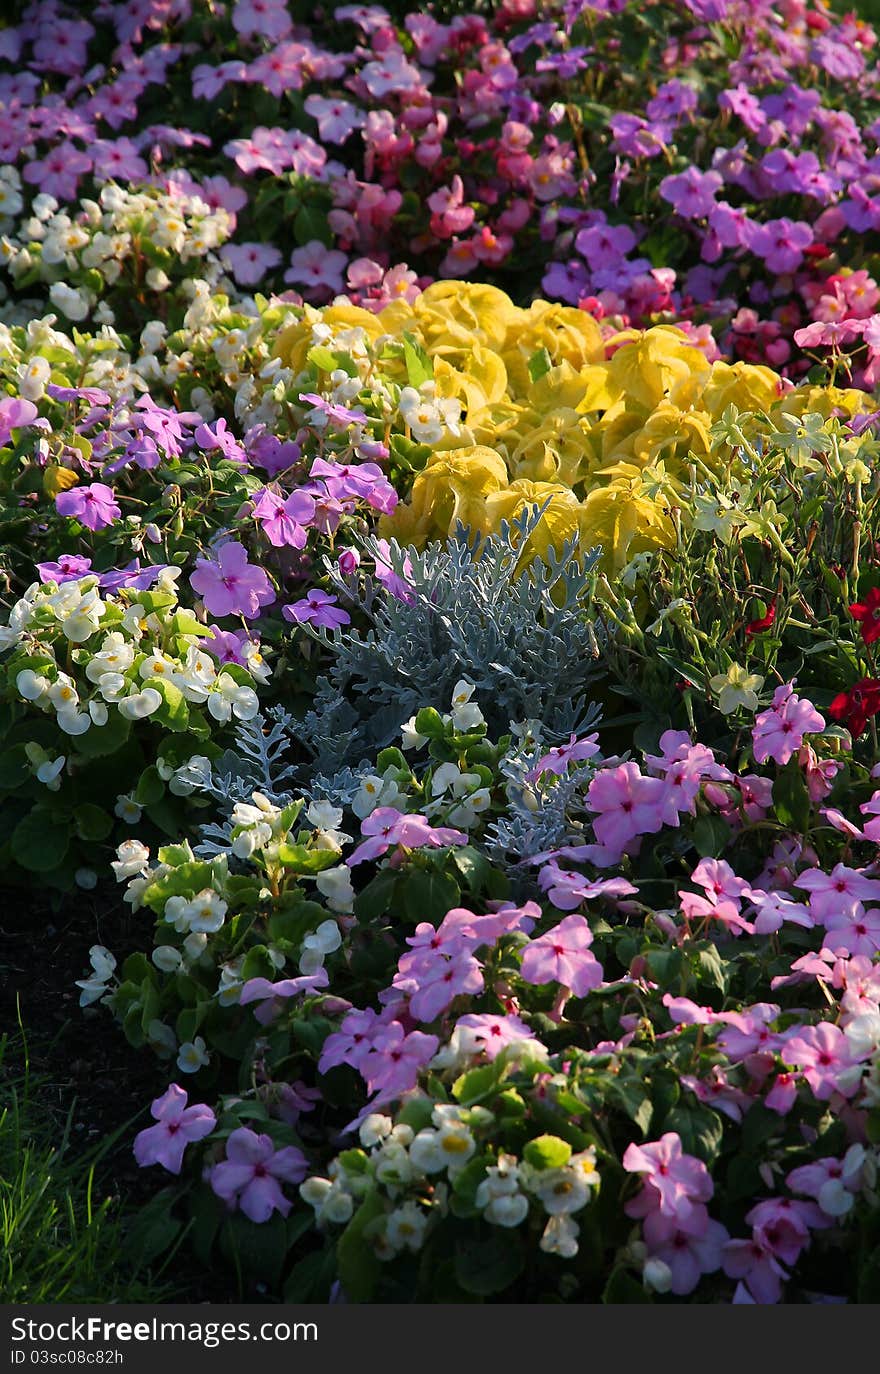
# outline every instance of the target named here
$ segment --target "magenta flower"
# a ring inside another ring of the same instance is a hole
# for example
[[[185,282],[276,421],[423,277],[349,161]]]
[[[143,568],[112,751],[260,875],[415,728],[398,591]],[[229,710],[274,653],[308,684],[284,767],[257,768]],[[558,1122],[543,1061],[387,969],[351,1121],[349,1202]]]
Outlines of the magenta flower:
[[[260,524],[270,543],[275,547],[289,546],[298,549],[304,548],[308,537],[308,527],[314,518],[315,508],[314,498],[305,491],[295,490],[285,500],[266,487],[254,501],[254,517]]]
[[[629,1215],[645,1215],[656,1206],[666,1216],[682,1218],[688,1216],[695,1202],[706,1202],[712,1197],[714,1186],[705,1164],[696,1158],[683,1152],[679,1134],[667,1131],[658,1141],[639,1146],[632,1142],[623,1155],[622,1164],[625,1171],[646,1174],[644,1211],[639,1207]]]
[[[547,893],[552,904],[559,910],[572,911],[585,901],[603,897],[617,898],[637,893],[637,888],[626,879],[621,877],[590,881],[581,872],[561,869],[555,861],[550,861],[541,871],[538,877],[538,883],[541,890]]]
[[[813,232],[808,224],[784,218],[768,221],[755,232],[751,246],[754,253],[763,259],[766,267],[771,273],[786,274],[795,271],[803,261],[803,252],[813,241]]]
[[[874,908],[866,911],[859,901],[854,904],[830,913],[824,919],[826,934],[824,945],[836,953],[843,952],[848,955],[864,955],[872,957],[880,950],[880,909]]]
[[[665,823],[677,824],[677,812],[668,818],[664,783],[661,779],[642,775],[637,763],[631,761],[597,773],[590,783],[587,795],[587,808],[596,814],[592,824],[598,842],[619,858],[631,841],[642,834],[658,832]]]
[[[36,568],[42,583],[52,581],[59,586],[66,582],[77,580],[88,575],[91,570],[91,559],[79,555],[69,554],[61,554],[56,562],[37,563]]]
[[[533,780],[540,776],[543,771],[559,776],[566,772],[570,763],[585,760],[599,753],[599,747],[597,743],[598,735],[595,733],[579,741],[575,733],[571,733],[568,744],[552,748],[540,758],[526,776]]]
[[[203,558],[196,558],[196,570],[190,575],[190,583],[196,593],[201,596],[208,612],[216,616],[239,614],[247,618],[254,618],[259,615],[261,607],[272,603],[275,598],[268,576],[261,568],[250,565],[246,549],[239,542],[229,541],[217,550],[216,561]]]
[[[789,1276],[787,1271],[780,1265],[767,1241],[756,1231],[751,1239],[731,1240],[723,1245],[722,1268],[728,1277],[743,1280],[751,1299],[760,1304],[767,1305],[779,1302],[782,1292],[782,1284]]]
[[[196,1104],[186,1107],[188,1093],[177,1085],[172,1083],[165,1093],[151,1103],[151,1113],[158,1124],[144,1129],[136,1136],[133,1147],[135,1158],[140,1168],[159,1163],[171,1173],[180,1174],[186,1144],[205,1138],[214,1128],[217,1122],[213,1111],[205,1104]]]
[[[403,814],[393,807],[378,807],[362,821],[361,833],[368,837],[348,858],[347,863],[351,868],[365,861],[380,857],[397,844],[409,849],[425,847],[434,848],[467,843],[467,834],[449,827],[432,827],[427,817],[421,814]]]
[[[575,997],[582,997],[602,983],[603,968],[589,950],[593,937],[587,920],[581,915],[574,914],[564,918],[558,925],[544,935],[530,941],[523,951],[521,973],[526,982],[537,985],[553,982],[570,989]]]
[[[339,628],[350,623],[350,616],[339,605],[335,596],[316,588],[311,590],[305,598],[283,607],[282,614],[286,620],[302,625],[307,623],[322,628]]]
[[[721,1267],[723,1248],[729,1237],[726,1227],[709,1218],[705,1205],[695,1204],[686,1216],[668,1216],[658,1209],[648,1214],[644,1219],[643,1236],[651,1257],[663,1261],[671,1271],[670,1291],[679,1296],[692,1292],[697,1286],[702,1275],[715,1272]]]
[[[82,525],[93,531],[101,530],[113,524],[121,515],[121,510],[115,499],[115,494],[112,488],[101,482],[94,482],[87,486],[80,486],[58,494],[55,500],[56,509],[60,515],[78,519]]]
[[[696,219],[707,218],[715,205],[715,197],[724,182],[718,171],[701,172],[696,166],[690,166],[682,173],[665,177],[660,183],[659,190],[661,197],[672,205],[677,214],[687,219]]]
[[[338,294],[343,290],[343,271],[348,261],[347,254],[338,250],[330,250],[318,240],[312,240],[305,245],[292,251],[291,265],[284,275],[284,281],[305,286],[312,292],[320,292],[326,296]]]
[[[852,908],[853,904],[860,901],[880,899],[880,881],[839,862],[828,875],[816,867],[800,873],[795,880],[796,886],[810,893],[809,904],[811,914],[817,922],[824,923],[827,917],[844,908]]]
[[[0,401],[0,449],[8,444],[13,429],[31,425],[36,420],[38,413],[37,407],[29,400],[22,398],[4,396]]]
[[[233,1131],[227,1140],[226,1159],[212,1167],[209,1180],[214,1193],[233,1207],[237,1204],[243,1213],[254,1223],[266,1222],[276,1209],[284,1218],[289,1214],[292,1204],[281,1191],[281,1182],[300,1183],[308,1174],[308,1162],[300,1149],[290,1146],[277,1150],[270,1136],[257,1133],[243,1126]]]
[[[430,966],[420,973],[417,988],[410,996],[409,1011],[416,1020],[427,1023],[433,1021],[447,1009],[459,994],[476,994],[484,990],[484,982],[481,964],[473,955],[462,950],[450,958],[441,955],[433,960]]]
[[[536,1038],[534,1032],[516,1015],[496,1015],[471,1013],[458,1018],[455,1029],[466,1031],[465,1042],[473,1042],[482,1050],[490,1061],[509,1045],[528,1039],[532,1040]]]
[[[845,1033],[837,1026],[826,1022],[818,1025],[798,1028],[787,1040],[782,1053],[785,1062],[802,1070],[804,1077],[818,1101],[827,1101],[836,1091],[845,1097],[853,1097],[861,1077],[861,1061],[866,1056],[855,1056]]]
[[[793,683],[780,685],[775,692],[771,708],[760,713],[756,718],[752,733],[754,758],[761,764],[771,757],[779,765],[785,765],[800,748],[805,734],[819,732],[825,728],[825,720],[808,700],[799,698],[793,691]]]
[[[394,1020],[377,1032],[362,1062],[361,1069],[370,1093],[377,1093],[383,1101],[397,1097],[415,1087],[420,1071],[436,1053],[439,1046],[439,1037],[418,1031],[406,1032],[400,1021]]]

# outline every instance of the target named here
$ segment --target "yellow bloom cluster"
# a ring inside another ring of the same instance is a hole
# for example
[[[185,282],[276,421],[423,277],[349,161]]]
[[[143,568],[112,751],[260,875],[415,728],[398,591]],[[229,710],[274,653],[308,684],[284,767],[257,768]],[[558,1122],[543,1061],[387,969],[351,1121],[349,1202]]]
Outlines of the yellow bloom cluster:
[[[585,311],[541,300],[519,309],[503,291],[485,284],[443,280],[429,287],[411,304],[399,300],[377,315],[343,303],[311,312],[279,338],[277,352],[296,373],[305,366],[316,319],[335,333],[359,329],[382,357],[379,369],[389,380],[404,385],[403,364],[382,353],[382,345],[410,337],[433,362],[435,396],[460,401],[463,425],[434,447],[409,496],[384,523],[382,532],[418,545],[447,535],[458,521],[486,534],[530,505],[550,503],[530,542],[539,554],[579,531],[586,546],[602,544],[606,569],[617,570],[640,551],[674,543],[673,507],[691,455],[716,467],[709,431],[730,405],[742,412],[763,412],[771,422],[782,413],[855,413],[866,401],[862,392],[812,387],[793,388],[768,367],[708,360],[680,329],[667,325],[606,335]]]

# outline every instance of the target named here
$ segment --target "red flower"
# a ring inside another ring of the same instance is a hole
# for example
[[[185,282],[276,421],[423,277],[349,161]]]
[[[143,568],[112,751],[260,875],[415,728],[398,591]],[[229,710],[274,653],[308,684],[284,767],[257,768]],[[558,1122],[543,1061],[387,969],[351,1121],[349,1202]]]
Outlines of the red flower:
[[[868,719],[880,712],[880,681],[866,678],[859,681],[848,690],[835,697],[828,708],[829,715],[835,720],[844,724],[849,730],[854,739],[859,737],[864,731]]]
[[[776,615],[776,597],[770,603],[764,616],[749,623],[745,627],[745,633],[748,639],[756,634],[767,630],[773,625]]]
[[[873,587],[867,594],[862,602],[858,602],[850,605],[849,610],[852,617],[861,624],[861,635],[865,644],[871,644],[880,638],[880,587]]]

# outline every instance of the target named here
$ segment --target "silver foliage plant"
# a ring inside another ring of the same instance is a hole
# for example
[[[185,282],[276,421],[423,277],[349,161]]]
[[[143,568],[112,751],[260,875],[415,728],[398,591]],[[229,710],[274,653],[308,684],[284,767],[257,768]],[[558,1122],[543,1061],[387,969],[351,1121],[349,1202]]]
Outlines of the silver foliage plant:
[[[563,738],[596,722],[598,712],[585,695],[601,668],[600,640],[589,613],[598,549],[582,549],[578,539],[568,541],[561,552],[525,561],[521,552],[543,511],[533,506],[486,538],[460,526],[446,543],[434,543],[422,551],[367,537],[362,548],[366,559],[384,562],[405,587],[404,595],[394,595],[370,576],[344,575],[328,560],[329,578],[345,603],[357,605],[369,629],[309,630],[335,658],[327,675],[319,679],[314,706],[297,732],[327,773],[356,764],[396,739],[402,723],[424,705],[446,709],[455,684],[463,677],[474,684],[492,737],[505,733],[512,721],[539,720],[546,738]]]

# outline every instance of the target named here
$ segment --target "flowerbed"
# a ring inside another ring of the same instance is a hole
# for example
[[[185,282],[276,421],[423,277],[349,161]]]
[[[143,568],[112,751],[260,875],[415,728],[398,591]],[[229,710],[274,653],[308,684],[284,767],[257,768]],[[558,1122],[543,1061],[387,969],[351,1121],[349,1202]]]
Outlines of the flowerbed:
[[[874,385],[880,294],[872,276],[874,128],[880,121],[870,27],[824,10],[715,2],[571,5],[539,23],[530,5],[501,4],[490,16],[342,7],[335,27],[268,1],[209,7],[147,0],[78,17],[43,2],[0,31],[3,240],[9,292],[0,337],[0,521],[5,610],[0,630],[0,858],[7,884],[44,884],[61,902],[114,876],[142,934],[137,952],[117,959],[111,937],[83,952],[79,999],[101,1034],[121,1034],[168,1077],[133,1152],[160,1180],[140,1233],[148,1256],[184,1238],[201,1264],[292,1301],[877,1301],[880,1236],[875,1180],[880,1124],[880,880],[877,876],[880,549]]]

